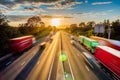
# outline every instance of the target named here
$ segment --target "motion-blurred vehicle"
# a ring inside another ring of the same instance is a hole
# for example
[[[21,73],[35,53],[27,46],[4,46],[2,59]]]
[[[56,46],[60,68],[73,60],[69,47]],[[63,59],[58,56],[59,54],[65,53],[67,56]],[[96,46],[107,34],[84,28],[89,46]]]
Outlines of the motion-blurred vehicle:
[[[32,46],[33,43],[35,43],[35,38],[31,35],[27,36],[26,36],[14,38],[10,39],[10,46],[13,52],[19,52],[20,53],[26,49]]]
[[[109,70],[110,75],[114,76],[114,75],[118,77],[119,79],[120,77],[120,51],[114,49],[106,46],[98,46],[97,45],[96,50],[94,55],[95,57],[100,63],[101,64],[107,69],[108,72]]]
[[[82,44],[88,48],[93,54],[95,51],[96,46],[100,45],[99,44],[99,42],[95,40],[88,38],[84,36],[79,36],[79,39],[81,43]]]
[[[115,50],[114,47],[109,45],[109,44],[113,45],[113,43],[117,42],[113,40],[109,40],[102,38],[104,39],[99,38],[101,39],[95,37],[95,39],[94,41],[92,36],[92,39],[88,38],[84,36],[79,36],[80,41],[81,45],[82,43],[83,45],[88,47],[88,49],[90,49],[92,53],[94,53],[93,55],[98,61],[101,65],[101,67],[103,67],[106,71],[107,69],[107,72],[113,77],[111,78],[115,78],[115,80],[119,80],[120,78],[120,52],[118,49],[117,51],[115,47]],[[117,45],[119,45],[118,43]]]
[[[78,41],[77,37],[73,36],[71,36],[71,40],[73,40]]]
[[[85,36],[79,36],[79,42],[82,44],[84,41]]]
[[[115,49],[120,51],[120,41],[110,39],[100,38],[102,37],[91,36],[90,38],[95,40],[99,42],[101,44],[99,45],[108,46]]]
[[[74,40],[74,36],[71,36],[71,39]]]
[[[74,40],[73,40],[71,40],[71,44],[73,44],[74,46],[75,42]]]
[[[45,48],[47,42],[43,42],[41,43],[40,44],[40,48]]]

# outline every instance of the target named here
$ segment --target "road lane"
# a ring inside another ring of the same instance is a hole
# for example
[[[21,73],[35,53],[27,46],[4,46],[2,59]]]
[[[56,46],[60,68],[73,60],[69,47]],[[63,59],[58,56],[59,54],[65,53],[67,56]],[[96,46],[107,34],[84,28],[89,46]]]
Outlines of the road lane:
[[[65,76],[64,76],[64,69],[63,69],[63,64],[61,60],[59,60],[59,62],[58,62],[58,68],[57,68],[56,79],[53,80],[65,80]],[[59,58],[59,59],[61,59]],[[61,52],[60,52],[61,53]],[[61,54],[60,55],[61,55]]]
[[[59,51],[56,51],[56,55],[55,55],[53,60],[52,63],[49,75],[48,80],[61,80],[62,79],[63,80],[64,80],[64,75],[63,77],[64,73],[63,74],[62,76],[61,73],[57,70],[59,69],[63,70],[61,69],[61,65],[58,64],[60,64],[60,60],[61,48],[61,34],[59,32],[59,34],[58,42],[59,46],[57,50]],[[58,78],[57,76],[57,72],[59,75],[61,75],[61,79]],[[60,73],[61,74],[59,74],[59,73]]]
[[[5,80],[14,80],[15,78],[26,65],[33,57],[34,55],[35,57],[35,54],[39,51],[40,47],[39,44],[33,47],[28,51],[26,52],[16,60],[9,66],[4,70],[1,72],[2,76],[2,79]]]
[[[40,63],[41,64],[36,65],[30,73],[27,79],[28,80],[46,80],[50,79],[49,76],[50,73],[51,75],[50,71],[51,72],[50,68],[51,70],[51,64],[53,63],[55,55],[58,53],[56,52],[60,52],[59,48],[60,50],[59,46],[60,48],[60,33],[58,32],[54,37],[54,39],[50,46],[46,51],[45,49],[39,59]]]
[[[29,68],[33,65],[29,64],[28,66],[27,64],[34,58],[37,58],[33,56],[37,55],[36,54],[39,50],[40,44],[37,45],[30,50],[21,57],[18,59],[3,72],[2,71],[3,79],[1,78],[0,80],[15,80],[13,79],[20,80],[55,80],[101,80],[104,78],[98,78],[94,72],[93,73],[94,68],[93,64],[91,65],[86,58],[81,51],[80,51],[74,46],[70,43],[71,38],[68,35],[68,33],[62,31],[58,31],[52,38],[52,42],[48,43],[47,42],[47,46],[44,50],[40,57],[39,56],[39,55],[37,56],[38,58],[35,62],[33,61],[35,64],[31,69],[30,71],[24,71],[28,69],[24,69],[26,65]],[[60,58],[61,55],[64,55],[68,58],[64,61],[63,62]],[[21,75],[16,78],[16,77],[21,71],[24,73],[27,73],[27,75],[25,78],[24,75]],[[82,52],[86,52],[82,49],[81,47]],[[21,70],[25,70],[23,71]]]
[[[38,61],[39,57],[44,49],[44,47],[40,47],[42,48],[36,53],[38,54],[35,54],[35,55],[28,63],[17,76],[15,79],[16,80],[26,80],[27,77],[32,69],[35,65],[37,63],[38,65],[37,61],[40,62]]]
[[[70,40],[68,37],[68,35],[67,37],[63,31],[62,33],[62,41],[64,42],[62,42],[64,50],[65,50],[67,55],[68,55],[68,59],[69,58],[73,73],[75,80],[98,80],[98,79],[94,73],[89,69],[91,71],[87,71],[89,70],[85,68],[87,67],[84,66],[86,66],[86,62],[84,61],[86,61],[81,54],[76,48],[71,45]],[[78,55],[79,53],[79,57]]]
[[[91,53],[87,50],[85,49],[87,48],[85,48],[80,44],[77,42],[75,42],[74,45],[80,52],[83,52],[81,53],[85,56],[83,57],[87,57],[86,58],[89,62],[89,63],[91,66],[93,71],[99,79],[100,80],[111,80],[110,76],[111,77],[112,76],[107,75],[100,67],[100,66],[92,54],[93,53]]]
[[[36,40],[36,41],[32,46],[21,53],[20,54],[16,53],[14,55],[11,53],[12,56],[8,55],[9,56],[11,56],[6,59],[4,58],[6,57],[0,58],[1,60],[2,58],[2,63],[0,60],[0,72],[4,70],[5,69],[10,65],[17,59],[21,56],[26,52],[32,48],[32,47],[37,45],[38,44],[44,42],[42,41],[49,42],[51,38],[55,33],[53,32],[52,31],[49,35],[39,39],[40,40]]]

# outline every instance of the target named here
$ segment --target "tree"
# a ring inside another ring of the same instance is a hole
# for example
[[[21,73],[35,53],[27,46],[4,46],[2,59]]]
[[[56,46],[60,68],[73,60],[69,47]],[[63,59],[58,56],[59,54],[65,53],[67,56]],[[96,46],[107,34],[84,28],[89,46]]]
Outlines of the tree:
[[[81,22],[79,25],[79,27],[85,27],[85,25],[86,27],[85,22]]]
[[[89,27],[93,27],[95,24],[95,22],[93,21],[91,21],[87,23],[88,28]]]
[[[0,25],[8,25],[8,22],[10,21],[8,21],[6,16],[4,14],[0,13]]]
[[[18,32],[18,28],[12,27],[8,25],[8,22],[10,21],[8,21],[6,16],[1,13],[0,14],[0,56],[3,55],[5,55],[5,53],[8,53],[10,49],[9,44],[9,39],[14,38],[12,37],[16,37],[21,34]]]
[[[76,29],[74,28],[77,28],[77,24],[72,24],[71,23],[70,28]]]
[[[40,22],[41,24],[41,18],[38,16],[34,16],[30,18],[27,20],[27,27],[40,27],[41,26]]]
[[[120,40],[120,21],[118,20],[114,21],[116,22],[112,22],[112,30],[113,28],[112,36],[113,34],[112,38]]]
[[[41,27],[45,27],[45,23],[44,22],[40,22],[41,26]]]
[[[77,24],[71,24],[70,27],[71,32],[75,32],[78,27],[77,28]]]
[[[34,17],[30,17],[27,21],[27,23],[19,25],[19,29],[22,34],[27,35],[33,35],[41,31],[41,29],[42,31],[44,26],[45,28],[45,23],[43,22],[41,22],[41,18],[38,16],[32,16]]]
[[[109,18],[106,23],[107,23],[108,26],[110,26],[110,23]]]

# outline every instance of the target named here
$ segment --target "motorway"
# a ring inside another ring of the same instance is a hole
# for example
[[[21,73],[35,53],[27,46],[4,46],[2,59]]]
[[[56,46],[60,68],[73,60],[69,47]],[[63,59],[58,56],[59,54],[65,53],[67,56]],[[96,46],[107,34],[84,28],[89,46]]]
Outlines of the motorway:
[[[46,45],[45,49],[41,49],[40,46],[40,44],[38,44],[32,48],[19,58],[13,62],[13,63],[0,73],[0,80],[109,80],[109,78],[107,76],[99,75],[99,78],[96,74],[98,73],[93,71],[95,67],[97,67],[98,66],[93,66],[93,64],[91,64],[87,58],[83,55],[82,51],[78,50],[72,43],[71,45],[71,35],[63,31],[59,31],[53,36],[52,37],[52,41],[48,42]],[[104,74],[100,72],[99,72],[99,74]],[[100,78],[101,77],[103,78]]]
[[[63,36],[62,40],[64,47],[63,45],[64,49],[64,51],[65,49],[68,56],[69,60],[71,64],[72,67],[73,65],[73,67],[72,71],[73,69],[74,79],[77,80],[111,80],[100,68],[99,63],[98,65],[95,59],[91,53],[89,52],[81,45],[80,44],[79,42],[75,41],[73,45],[73,43],[71,43],[71,35],[64,32],[62,33],[64,33]]]
[[[20,53],[15,52],[17,53],[10,53],[7,55],[1,58],[0,59],[0,73],[2,71],[10,65],[17,59],[21,56],[26,52],[31,49],[31,48],[35,46],[39,43],[42,43],[43,41],[47,42],[53,33],[50,33],[49,35],[39,39],[40,40],[38,40],[29,48]],[[29,54],[29,53],[28,52],[28,54]],[[7,56],[8,56],[8,57],[7,58]]]
[[[20,72],[27,64],[33,57],[34,55],[35,57],[35,55],[39,50],[39,44],[37,45],[36,46],[32,48],[28,51],[25,53],[23,54],[25,55],[23,55],[15,61],[9,66],[4,70],[3,70],[1,74],[2,76],[2,78],[0,80],[14,80],[15,78]]]
[[[49,41],[47,40],[51,37],[50,36],[49,34],[47,37],[42,38],[38,41],[30,48],[19,55],[18,56],[20,57],[14,57],[14,56],[9,59],[9,62],[8,60],[4,62],[3,61],[3,65],[0,65],[1,66],[0,69],[1,67],[0,71],[1,69],[0,74],[0,80],[14,80],[21,72],[24,68],[27,68],[25,67],[29,64],[28,63],[32,62],[32,66],[34,66],[34,63],[36,63],[34,58],[39,58],[39,57],[41,54],[43,50],[44,49],[40,47],[40,46],[44,39],[44,41]],[[30,72],[31,65],[28,67],[27,67],[29,70]],[[4,69],[4,65],[6,65],[7,64],[9,65],[5,66],[5,67]],[[29,74],[28,72],[27,74]],[[16,58],[18,59],[15,59]],[[4,70],[1,70],[2,69]]]
[[[54,37],[53,41],[49,48],[45,50],[44,51],[40,57],[38,61],[40,63],[35,65],[35,66],[28,77],[27,80],[55,80],[55,77],[53,76],[56,76],[57,66],[58,61],[60,52],[60,47],[61,49],[60,44],[61,44],[60,37],[60,33],[57,33]],[[52,72],[55,71],[54,73]],[[57,57],[57,61],[56,59]],[[52,74],[54,75],[51,75]],[[51,79],[52,78],[54,79]]]
[[[97,76],[91,68],[93,68],[91,64],[87,61],[86,57],[83,57],[85,56],[70,43],[71,40],[69,36],[67,36],[67,33],[60,31],[61,32],[57,32],[57,34],[53,37],[53,41],[49,48],[44,50],[44,51],[40,57],[37,63],[39,62],[39,64],[36,64],[34,68],[32,70],[27,78],[27,80],[110,80],[106,78],[105,77],[103,78],[98,78]],[[67,57],[66,60],[62,61],[60,57],[62,56],[60,55],[65,55]]]
[[[65,51],[68,58],[69,63],[71,67],[71,72],[73,76],[72,75],[72,80],[98,80],[98,78],[96,76],[91,70],[88,65],[89,64],[85,64],[87,63],[83,56],[76,48],[71,45],[70,41],[71,39],[64,33],[62,33],[62,38],[63,50]]]

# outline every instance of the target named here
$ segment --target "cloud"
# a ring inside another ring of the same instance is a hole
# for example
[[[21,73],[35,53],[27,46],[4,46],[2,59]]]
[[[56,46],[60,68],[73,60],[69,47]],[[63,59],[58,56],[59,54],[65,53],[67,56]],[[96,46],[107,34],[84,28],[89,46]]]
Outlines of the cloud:
[[[61,0],[0,0],[0,3],[4,4],[8,4],[8,3],[12,4],[13,3],[18,3],[31,2],[29,3],[36,2],[40,2],[47,3],[59,1]]]
[[[6,11],[6,10],[10,10],[9,9],[7,6],[0,4],[0,12],[2,12],[2,13]]]
[[[76,0],[0,0],[0,11],[1,11],[7,15],[12,15],[16,14],[14,15],[25,14],[23,15],[30,13],[29,15],[31,15],[36,14],[34,15],[39,14],[42,12],[43,12],[43,13],[47,11],[46,9],[52,9],[56,10],[60,9],[58,10],[63,9],[74,9],[74,6],[80,4],[82,4],[82,2],[76,2]],[[42,9],[44,8],[41,6],[46,6],[46,8]]]
[[[93,21],[99,22],[104,20],[105,19],[109,19],[114,20],[110,18],[119,19],[120,19],[120,16],[108,17],[108,15],[110,15],[115,12],[112,12],[115,10],[113,9],[114,10],[111,9],[109,10],[108,10],[97,12],[93,11],[85,12],[81,12],[71,13],[66,14],[70,16],[75,16],[73,18],[74,20],[71,20],[73,21],[76,20],[75,21],[79,20],[79,22],[83,22],[82,21],[84,22]]]
[[[114,19],[120,19],[120,15],[118,16],[113,16]]]
[[[31,9],[27,9],[21,10],[5,10],[4,13],[6,15],[36,15],[42,13],[40,12],[45,12],[43,9],[35,8]]]
[[[107,4],[111,4],[112,2],[113,1],[110,1],[106,2],[93,2],[92,5],[98,5]]]
[[[79,15],[79,18],[92,18],[90,19],[95,18],[99,18],[107,16],[110,12],[108,12],[112,10],[106,10],[108,11],[96,12],[92,12],[94,11],[89,12],[85,12],[77,13],[72,13],[71,16],[75,16],[73,17],[78,18]],[[89,15],[89,16],[88,17],[88,15]]]
[[[26,15],[27,12],[27,15],[32,15],[36,14],[35,15],[40,13],[43,12],[47,12],[38,6],[41,4],[37,5],[35,5],[39,3],[32,3],[24,2],[23,4],[17,3],[12,6],[8,5],[10,6],[6,5],[0,5],[0,9],[2,12],[3,13],[6,15],[22,15],[20,14]],[[4,8],[4,12],[3,10]],[[9,8],[8,9],[8,7],[9,7]],[[31,14],[29,14],[29,13],[30,13]]]
[[[29,8],[40,8],[38,7],[44,3],[38,2],[39,3],[31,2],[33,3],[28,2],[24,2],[22,3],[17,3],[15,4],[10,8],[14,9],[18,9],[22,8],[20,9]]]
[[[10,15],[6,17],[9,19],[8,20],[12,22],[13,21],[14,22],[19,21],[23,21],[27,20],[30,16],[26,16],[20,15],[16,16],[18,15]]]
[[[64,16],[64,18],[74,18],[69,16],[68,16]]]
[[[30,15],[8,15],[7,17],[9,21],[13,22],[20,21],[27,21],[28,18],[32,16]],[[40,16],[42,18],[46,18],[50,19],[55,18],[74,18],[70,16],[57,15],[51,15],[43,14],[39,14],[41,15],[37,15],[35,16]]]
[[[85,3],[88,3],[88,0],[85,0]]]
[[[0,8],[7,9],[8,9],[8,7],[4,5],[0,4]]]
[[[59,2],[56,4],[54,4],[48,7],[48,9],[53,9],[57,10],[60,9],[58,10],[63,9],[75,9],[72,7],[78,4],[82,4],[82,2],[66,2],[62,1],[64,2]]]
[[[29,17],[30,17],[32,16],[19,15],[8,15],[7,18],[10,22],[9,21],[9,25],[16,27],[18,27],[19,23],[20,24],[26,23]]]
[[[42,18],[51,18],[49,19],[54,18],[74,18],[70,16],[58,15],[51,15],[43,14],[38,15]]]
[[[110,9],[112,10],[107,10],[107,12],[113,12],[115,10]]]
[[[13,10],[34,10],[32,11],[37,10],[41,10],[39,11],[44,12],[46,11],[41,8],[40,7],[41,3],[33,3],[25,2],[22,4],[18,3],[20,4],[16,4],[11,7]]]

